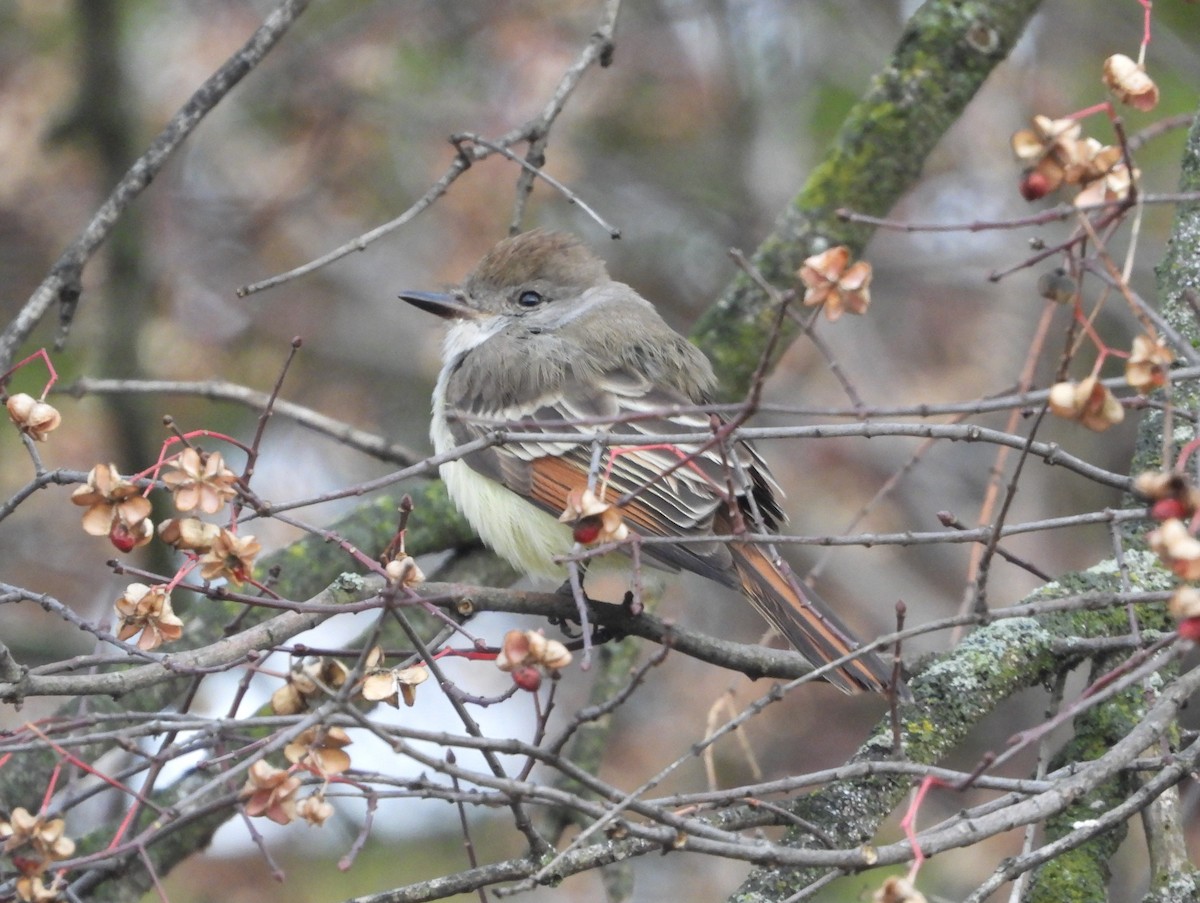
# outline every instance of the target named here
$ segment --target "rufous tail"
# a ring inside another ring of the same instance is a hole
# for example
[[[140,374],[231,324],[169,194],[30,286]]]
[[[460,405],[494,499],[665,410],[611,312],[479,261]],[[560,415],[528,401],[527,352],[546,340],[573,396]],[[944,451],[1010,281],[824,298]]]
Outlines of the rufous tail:
[[[813,664],[819,666],[841,658],[859,647],[850,632],[820,599],[782,573],[758,546],[733,542],[730,547],[744,593],[760,612],[795,648]],[[886,692],[893,672],[874,651],[859,655],[826,675],[826,679],[845,692],[854,693],[863,691]]]

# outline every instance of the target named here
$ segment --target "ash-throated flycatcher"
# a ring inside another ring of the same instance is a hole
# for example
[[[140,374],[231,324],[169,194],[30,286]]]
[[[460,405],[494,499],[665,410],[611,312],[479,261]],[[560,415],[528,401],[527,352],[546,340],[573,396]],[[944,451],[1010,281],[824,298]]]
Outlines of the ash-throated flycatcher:
[[[710,542],[643,545],[643,553],[669,569],[683,568],[739,590],[808,660],[821,665],[849,653],[858,645],[834,615],[787,575],[760,546],[733,538],[736,506],[751,531],[758,522],[771,531],[783,520],[774,479],[756,451],[745,442],[699,451],[712,424],[706,415],[668,413],[673,407],[704,405],[716,383],[710,363],[700,350],[670,328],[650,303],[629,286],[609,279],[604,263],[570,235],[535,230],[501,241],[482,260],[460,290],[449,293],[403,291],[402,299],[453,322],[444,343],[443,366],[434,391],[431,437],[439,455],[487,434],[500,422],[522,422],[522,432],[580,432],[579,443],[526,441],[485,448],[440,466],[449,494],[484,541],[518,569],[535,576],[565,577],[566,567],[553,559],[569,554],[580,532],[558,516],[579,506],[579,493],[589,485],[595,432],[607,429],[614,437],[591,481],[609,504],[632,492],[619,510],[627,527],[646,537],[714,537]],[[863,654],[830,674],[828,679],[844,691],[884,690],[891,675],[877,655]],[[639,436],[677,433],[694,430],[701,438],[677,447],[639,445]]]

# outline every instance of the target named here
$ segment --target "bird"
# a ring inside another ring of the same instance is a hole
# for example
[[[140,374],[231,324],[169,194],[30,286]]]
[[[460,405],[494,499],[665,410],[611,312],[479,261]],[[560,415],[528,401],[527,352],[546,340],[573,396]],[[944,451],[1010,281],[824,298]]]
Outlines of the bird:
[[[784,522],[780,487],[760,453],[748,442],[709,443],[714,421],[701,410],[713,397],[718,381],[704,352],[668,325],[653,305],[633,288],[610,278],[605,263],[573,234],[537,229],[506,238],[489,250],[459,288],[448,292],[404,290],[399,298],[450,322],[442,347],[442,366],[434,388],[430,435],[436,454],[443,455],[490,434],[500,425],[519,424],[521,440],[480,446],[440,465],[440,475],[452,500],[485,543],[518,570],[535,577],[562,579],[568,574],[563,559],[579,540],[596,535],[577,528],[602,510],[618,539],[630,529],[643,537],[680,537],[689,543],[645,543],[641,555],[665,570],[686,570],[740,591],[796,650],[818,667],[852,653],[860,645],[834,612],[760,544],[741,539],[746,525],[776,533]],[[866,650],[828,673],[827,680],[845,692],[887,692],[892,672],[875,653]],[[689,432],[698,437],[675,446],[639,442],[639,437]],[[610,443],[594,463],[595,435],[605,431]],[[578,442],[560,441],[563,433],[579,435]]]

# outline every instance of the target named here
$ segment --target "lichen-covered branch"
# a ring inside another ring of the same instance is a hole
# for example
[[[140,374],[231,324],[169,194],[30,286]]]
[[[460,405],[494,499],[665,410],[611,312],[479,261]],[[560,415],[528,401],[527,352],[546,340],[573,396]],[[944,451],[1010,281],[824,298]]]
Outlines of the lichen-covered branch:
[[[889,63],[874,77],[866,94],[850,111],[834,143],[752,258],[753,265],[772,284],[785,288],[794,285],[796,272],[805,257],[840,243],[860,253],[873,231],[871,227],[839,221],[835,211],[842,208],[883,216],[916,183],[929,153],[956,121],[997,64],[1004,60],[1038,7],[1038,0],[929,0],[911,17]],[[746,275],[739,275],[693,330],[692,337],[715,363],[726,400],[745,397],[774,318],[769,300]],[[784,338],[793,338],[798,328],[792,325]],[[777,356],[787,347],[786,341],[778,343]]]

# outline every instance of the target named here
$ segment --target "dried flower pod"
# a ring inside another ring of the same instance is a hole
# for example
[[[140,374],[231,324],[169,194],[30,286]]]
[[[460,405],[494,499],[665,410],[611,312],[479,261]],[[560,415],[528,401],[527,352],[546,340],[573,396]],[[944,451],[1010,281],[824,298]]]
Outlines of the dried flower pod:
[[[910,881],[906,878],[898,876],[890,876],[872,895],[872,903],[926,903],[926,898],[920,891],[916,890]]]
[[[501,671],[510,672],[526,664],[529,660],[530,640],[530,635],[538,635],[533,631],[509,630],[504,636],[499,654],[497,655],[496,664]]]
[[[838,283],[838,292],[841,303],[835,314],[827,304],[826,309],[827,318],[831,321],[835,320],[845,311],[859,316],[865,313],[870,303],[869,287],[873,276],[873,270],[869,262],[860,260],[851,265]]]
[[[1194,486],[1186,474],[1173,471],[1147,471],[1137,475],[1134,480],[1134,491],[1151,502],[1151,515],[1155,520],[1184,519],[1192,517],[1200,508],[1200,489]]]
[[[328,690],[335,690],[343,685],[350,672],[343,663],[333,658],[321,657],[301,665],[294,665],[288,673],[285,683],[274,691],[271,698],[271,707],[276,714],[289,715],[308,710],[311,700],[322,695]]]
[[[1175,356],[1161,337],[1156,340],[1147,335],[1142,334],[1134,338],[1130,355],[1126,363],[1125,374],[1127,383],[1141,394],[1146,395],[1165,384],[1168,369],[1175,360]]]
[[[21,431],[36,441],[45,441],[48,433],[57,428],[61,423],[61,413],[47,402],[37,400],[25,393],[17,393],[8,398],[6,405],[10,418]]]
[[[1150,548],[1177,577],[1186,580],[1200,579],[1200,541],[1195,538],[1181,519],[1169,519],[1162,522],[1159,527],[1147,534],[1147,542]]]
[[[183,450],[163,475],[162,480],[172,491],[176,508],[184,513],[199,508],[203,513],[214,514],[237,495],[237,475],[225,466],[220,452],[204,453],[190,447]]]
[[[252,578],[254,559],[261,550],[261,545],[252,535],[240,536],[223,527],[208,550],[199,559],[200,571],[203,579],[211,580],[223,577],[238,585]]]
[[[89,473],[86,484],[75,489],[71,497],[72,503],[87,508],[82,519],[83,528],[90,536],[110,536],[117,520],[127,528],[134,528],[151,513],[151,504],[130,481],[120,475],[113,464],[97,464]]]
[[[1076,385],[1073,381],[1055,383],[1048,392],[1048,402],[1051,412],[1066,419],[1074,419],[1077,413],[1076,392]]]
[[[290,743],[284,747],[284,756],[291,762],[309,769],[322,776],[339,774],[347,770],[351,764],[350,756],[342,749],[353,742],[344,729],[336,726],[330,727],[314,726],[302,732]]]
[[[168,544],[181,551],[207,552],[220,534],[221,528],[216,524],[208,523],[195,518],[173,518],[163,521],[158,528],[159,537]]]
[[[1124,408],[1111,392],[1095,377],[1090,377],[1078,383],[1064,382],[1056,384],[1049,390],[1048,401],[1051,411],[1060,417],[1077,421],[1089,429],[1100,432],[1124,420]]]
[[[1143,112],[1148,112],[1157,106],[1159,99],[1159,88],[1148,75],[1143,67],[1127,56],[1120,54],[1114,54],[1105,60],[1103,68],[1103,82],[1117,100]]]
[[[1056,190],[1065,180],[1067,167],[1077,162],[1079,155],[1076,146],[1082,133],[1082,127],[1079,122],[1071,119],[1054,120],[1041,114],[1033,117],[1033,128],[1020,130],[1012,135],[1011,144],[1015,157],[1027,165],[1020,186],[1021,195],[1027,200],[1036,200]]]
[[[1177,620],[1181,621],[1186,619],[1200,617],[1200,589],[1189,586],[1184,586],[1177,588],[1168,601],[1168,612]]]
[[[1184,586],[1177,589],[1168,601],[1168,611],[1178,622],[1178,630],[1180,635],[1194,642],[1200,640],[1200,589],[1188,586]]]
[[[44,875],[38,874],[30,875],[24,874],[19,876],[14,883],[17,898],[24,903],[58,903],[62,898],[62,892],[67,888],[63,875],[59,873],[53,878],[48,886],[45,882]]]
[[[385,566],[385,571],[390,585],[408,588],[419,585],[425,581],[425,575],[411,556],[404,555],[388,562]]]
[[[1103,175],[1092,178],[1073,200],[1074,205],[1079,208],[1126,199],[1140,176],[1140,171],[1136,169],[1131,173],[1124,163],[1117,163]]]
[[[552,671],[558,671],[568,666],[572,660],[571,652],[560,641],[548,639],[538,631],[509,630],[505,636],[495,663],[499,669],[513,674],[519,685],[526,688],[517,677],[518,673],[530,668],[540,668]],[[527,674],[523,679],[528,680]]]
[[[562,642],[555,640],[548,640],[545,649],[542,654],[541,664],[548,669],[556,671],[569,666],[572,661],[572,654]]]
[[[247,781],[241,792],[242,798],[246,800],[245,807],[246,814],[252,817],[264,816],[281,825],[289,824],[297,814],[296,792],[301,785],[300,779],[281,769],[277,769],[260,759],[249,767]]]
[[[284,716],[297,714],[306,710],[307,704],[306,698],[294,682],[289,680],[275,690],[270,697],[270,707],[275,714]]]
[[[346,665],[338,659],[329,657],[321,657],[310,662],[304,666],[303,672],[308,681],[319,688],[326,687],[332,690],[340,689],[345,683],[349,676],[350,672]]]
[[[383,667],[383,651],[378,645],[369,652],[366,662],[367,672],[360,684],[359,691],[364,699],[371,702],[382,701],[395,708],[399,708],[399,702],[402,697],[406,705],[411,707],[415,702],[416,687],[429,678],[429,671],[422,663],[404,668],[387,669]]]
[[[1080,185],[1084,190],[1075,200],[1076,205],[1082,206],[1126,197],[1139,174],[1128,172],[1120,146],[1105,146],[1097,140],[1083,135],[1081,123],[1072,119],[1052,119],[1038,114],[1033,120],[1033,128],[1017,131],[1011,138],[1013,153],[1026,165],[1019,188],[1025,200],[1034,200],[1046,196],[1063,185]]]
[[[76,847],[74,841],[65,835],[65,821],[60,818],[47,820],[44,815],[31,813],[23,807],[15,807],[7,821],[0,821],[0,838],[3,842],[2,851],[9,854],[19,852],[23,854],[22,858],[37,860],[37,864],[44,867],[55,861],[66,859],[73,855]]]
[[[328,818],[335,814],[335,808],[320,794],[315,793],[302,799],[297,803],[296,814],[311,825],[318,827],[322,826]]]
[[[121,621],[116,638],[126,640],[139,633],[137,647],[148,652],[164,643],[179,639],[182,634],[183,622],[174,614],[166,585],[149,586],[141,583],[130,583],[115,605]]]
[[[629,532],[620,509],[610,503],[602,501],[588,488],[572,490],[568,495],[566,507],[558,518],[559,522],[572,524],[574,541],[585,544],[624,541],[628,536]]]
[[[850,262],[850,251],[848,247],[839,245],[806,259],[796,274],[805,289],[803,300],[804,306],[823,306],[828,321],[835,321],[845,312],[864,314],[870,302],[869,287],[873,273],[870,264],[864,261]]]
[[[1134,477],[1133,488],[1139,494],[1151,500],[1157,500],[1172,494],[1172,483],[1176,482],[1181,478],[1178,474],[1168,471],[1144,471]]]

